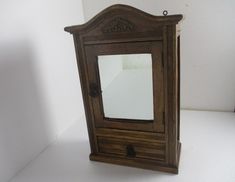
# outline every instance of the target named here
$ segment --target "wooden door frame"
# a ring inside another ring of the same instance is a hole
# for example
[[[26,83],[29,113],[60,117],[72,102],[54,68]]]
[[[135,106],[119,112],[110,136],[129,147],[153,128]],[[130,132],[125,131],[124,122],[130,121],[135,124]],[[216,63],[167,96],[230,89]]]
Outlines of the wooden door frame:
[[[154,120],[135,120],[111,118],[105,118],[104,115],[103,109],[102,94],[91,98],[92,102],[92,108],[94,115],[95,127],[100,127],[132,130],[139,131],[164,132],[164,90],[163,77],[164,73],[163,65],[163,50],[162,41],[151,41],[146,42],[132,42],[120,43],[104,44],[100,44],[86,45],[85,48],[88,76],[88,85],[97,84],[99,89],[101,88],[99,74],[97,56],[102,55],[132,54],[143,53],[151,53],[152,57],[152,64],[153,86],[153,92],[154,116]]]

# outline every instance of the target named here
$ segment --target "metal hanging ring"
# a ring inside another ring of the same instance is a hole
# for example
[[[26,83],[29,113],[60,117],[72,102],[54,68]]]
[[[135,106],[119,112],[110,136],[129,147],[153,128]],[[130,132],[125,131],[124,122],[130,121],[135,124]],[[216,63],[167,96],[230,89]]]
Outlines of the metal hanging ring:
[[[164,16],[167,16],[168,15],[168,11],[166,10],[164,10],[163,13]]]

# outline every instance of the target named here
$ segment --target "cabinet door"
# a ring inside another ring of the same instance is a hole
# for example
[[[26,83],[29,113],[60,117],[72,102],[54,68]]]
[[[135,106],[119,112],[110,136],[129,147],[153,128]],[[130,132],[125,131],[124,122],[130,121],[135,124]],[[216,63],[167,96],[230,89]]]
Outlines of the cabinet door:
[[[151,42],[116,43],[108,44],[85,45],[87,71],[88,73],[89,87],[88,92],[91,102],[95,127],[101,127],[132,130],[145,131],[164,132],[164,107],[163,62],[162,41],[155,41]]]

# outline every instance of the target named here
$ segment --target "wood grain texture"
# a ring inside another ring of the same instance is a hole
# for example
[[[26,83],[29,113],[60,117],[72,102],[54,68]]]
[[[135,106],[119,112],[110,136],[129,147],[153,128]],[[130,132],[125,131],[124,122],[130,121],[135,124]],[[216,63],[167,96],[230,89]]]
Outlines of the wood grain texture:
[[[110,17],[114,17],[116,15],[120,16],[120,15],[124,14],[125,20],[127,16],[136,15],[138,19],[139,18],[146,20],[154,24],[168,25],[171,24],[177,24],[183,17],[180,13],[179,15],[159,16],[155,16],[147,13],[143,11],[127,5],[117,4],[116,4],[105,9],[98,14],[86,23],[81,25],[77,25],[73,26],[65,27],[64,30],[71,33],[74,33],[86,30],[94,26],[95,25],[96,27],[97,23],[95,22],[103,21],[106,19],[110,20]]]
[[[178,174],[178,167],[170,166],[155,160],[139,159],[121,158],[117,156],[112,155],[96,154],[91,154],[90,156],[90,160],[95,161],[103,162],[120,165],[124,165],[132,167],[136,167],[139,168],[152,170],[166,172],[177,174]]]
[[[93,113],[95,120],[95,126],[100,127],[113,128],[140,131],[147,131],[164,132],[164,126],[163,115],[164,111],[163,90],[163,84],[162,57],[161,59],[162,51],[162,41],[152,41],[150,42],[137,42],[121,43],[117,43],[97,45],[85,45],[85,52],[87,56],[87,68],[89,76],[89,82],[94,84],[100,85],[100,82],[97,57],[99,55],[126,54],[143,53],[152,53],[152,59],[153,80],[154,88],[154,112],[155,116],[153,121],[137,120],[115,119],[114,118],[110,119],[104,117],[104,114],[102,100],[102,94],[94,98],[92,104],[94,112]]]
[[[118,155],[125,158],[127,157],[128,159],[128,153],[127,148],[130,144],[133,148],[134,153],[135,151],[135,158],[150,159],[164,161],[165,159],[165,143],[157,143],[156,141],[152,143],[148,142],[144,142],[140,141],[127,139],[123,140],[124,139],[118,139],[114,137],[113,138],[99,137],[98,138],[99,153],[113,154]]]
[[[73,34],[79,73],[82,91],[90,144],[91,150],[90,159],[92,160],[147,169],[157,170],[174,173],[178,173],[178,169],[181,145],[180,140],[180,33],[178,23],[182,18],[182,15],[160,16],[154,16],[132,7],[125,5],[113,5],[98,14],[85,24],[67,27],[64,30]],[[153,96],[154,112],[154,120],[133,120],[110,118],[105,118],[104,115],[98,65],[97,56],[100,55],[125,54],[137,54],[140,53],[152,53]]]

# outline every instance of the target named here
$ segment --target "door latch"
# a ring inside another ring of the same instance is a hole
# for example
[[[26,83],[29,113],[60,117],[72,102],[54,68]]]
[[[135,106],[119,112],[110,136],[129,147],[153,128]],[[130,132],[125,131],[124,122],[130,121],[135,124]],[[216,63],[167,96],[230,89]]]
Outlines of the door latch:
[[[89,86],[89,95],[92,97],[96,97],[100,95],[102,93],[99,87],[96,83],[91,83]]]

